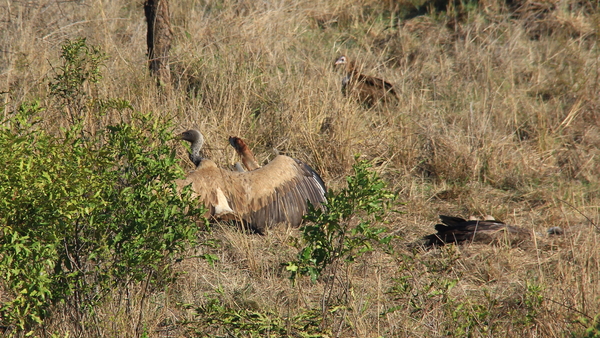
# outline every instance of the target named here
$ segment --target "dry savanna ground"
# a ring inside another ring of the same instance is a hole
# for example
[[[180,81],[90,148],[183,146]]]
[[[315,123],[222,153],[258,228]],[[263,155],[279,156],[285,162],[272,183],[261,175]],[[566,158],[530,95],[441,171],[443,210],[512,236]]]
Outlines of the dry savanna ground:
[[[333,192],[343,188],[356,154],[368,161],[398,196],[394,210],[386,216],[384,225],[395,237],[392,250],[376,249],[354,262],[335,264],[314,283],[304,276],[292,285],[282,264],[296,258],[299,230],[279,227],[262,236],[245,234],[230,226],[215,224],[211,233],[201,233],[204,245],[190,249],[189,257],[175,265],[180,277],[163,289],[149,289],[141,285],[117,291],[95,312],[94,332],[105,337],[274,336],[361,337],[598,337],[596,315],[600,314],[600,212],[600,114],[599,62],[600,6],[593,0],[382,1],[362,0],[309,1],[192,0],[170,1],[173,34],[171,65],[174,84],[172,94],[162,93],[148,73],[146,62],[146,25],[141,1],[40,1],[7,1],[0,4],[0,95],[6,116],[22,101],[47,97],[47,83],[60,63],[60,45],[67,39],[83,37],[107,53],[102,80],[95,88],[102,96],[129,100],[135,110],[171,117],[177,124],[176,133],[192,127],[202,130],[208,142],[210,158],[225,166],[237,160],[227,141],[229,135],[244,137],[261,163],[273,158],[272,148],[311,164]],[[488,215],[535,232],[533,240],[517,245],[466,244],[426,250],[410,244],[432,232],[440,214],[466,217]],[[396,85],[398,103],[368,107],[341,96],[341,73],[332,63],[341,53],[360,62],[365,74],[381,77]],[[67,315],[57,312],[38,335],[76,333]],[[58,113],[48,109],[47,127],[52,128],[62,124]],[[561,237],[547,237],[545,229],[559,225],[566,233]],[[182,143],[173,142],[186,169],[190,170]]]

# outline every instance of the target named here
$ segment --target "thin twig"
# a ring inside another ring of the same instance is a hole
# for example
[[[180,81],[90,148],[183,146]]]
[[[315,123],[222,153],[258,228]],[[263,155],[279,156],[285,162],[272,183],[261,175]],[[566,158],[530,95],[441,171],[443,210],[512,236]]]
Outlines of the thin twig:
[[[585,313],[581,311],[574,308],[574,307],[563,304],[550,298],[545,298],[549,301],[555,304],[563,307],[569,310],[577,313],[589,319],[592,319],[592,317]]]
[[[143,317],[143,310],[144,302],[147,298],[148,294],[148,286],[150,282],[151,278],[153,274],[153,270],[148,274],[148,278],[146,280],[142,295],[142,298],[140,302],[140,307],[138,319],[136,326],[135,333],[137,337],[140,337],[141,335],[140,331]]]
[[[600,227],[593,221],[587,216],[574,206],[565,200],[559,199],[558,200],[566,204],[572,208],[589,221],[596,229],[596,230],[600,232]]]

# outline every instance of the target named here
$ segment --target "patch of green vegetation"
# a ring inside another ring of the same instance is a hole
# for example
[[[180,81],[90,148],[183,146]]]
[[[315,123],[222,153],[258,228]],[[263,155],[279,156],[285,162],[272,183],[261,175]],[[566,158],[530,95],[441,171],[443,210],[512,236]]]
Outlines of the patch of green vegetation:
[[[573,334],[572,337],[583,338],[600,338],[600,313],[592,319],[588,318],[580,318],[579,323],[583,324],[586,328],[584,334],[580,335]]]
[[[452,337],[471,337],[481,335],[493,335],[497,328],[498,324],[492,321],[492,314],[490,311],[490,307],[486,305],[474,303],[468,300],[463,302],[459,302],[453,301],[448,303],[445,307],[449,313],[449,318],[447,336]]]
[[[0,305],[0,324],[14,328],[11,334],[28,333],[50,316],[55,306],[66,306],[79,327],[83,327],[110,290],[142,282],[152,286],[169,281],[170,267],[181,252],[195,241],[196,221],[205,212],[192,201],[189,188],[178,194],[174,180],[184,175],[168,142],[172,137],[172,125],[163,119],[149,114],[134,113],[130,121],[107,126],[84,136],[85,125],[79,111],[69,110],[90,99],[82,88],[87,81],[100,79],[101,52],[95,47],[88,47],[84,39],[74,42],[67,41],[63,47],[64,64],[52,87],[51,95],[65,103],[60,106],[72,121],[58,136],[40,127],[44,108],[37,102],[23,103],[0,124],[0,221],[0,281],[8,296]],[[102,109],[89,110],[97,116]],[[97,56],[79,58],[90,53]]]
[[[273,312],[256,309],[234,308],[226,305],[218,299],[214,298],[209,300],[206,304],[196,308],[196,321],[185,323],[196,337],[282,337],[287,336],[311,338],[329,337],[331,333],[320,329],[321,316],[319,311],[307,311],[291,318],[285,318]]]
[[[387,246],[393,237],[385,233],[386,229],[377,224],[382,222],[397,195],[387,190],[385,182],[375,172],[367,170],[372,166],[367,162],[361,161],[353,165],[354,175],[347,177],[348,186],[337,193],[329,192],[327,199],[327,210],[312,208],[310,213],[305,218],[311,222],[301,228],[304,243],[296,261],[287,263],[286,269],[291,273],[290,279],[295,280],[299,274],[310,276],[313,281],[320,277],[325,268],[340,259],[347,263],[353,262],[365,253],[374,250],[374,246],[380,245]],[[359,222],[353,222],[357,217]]]

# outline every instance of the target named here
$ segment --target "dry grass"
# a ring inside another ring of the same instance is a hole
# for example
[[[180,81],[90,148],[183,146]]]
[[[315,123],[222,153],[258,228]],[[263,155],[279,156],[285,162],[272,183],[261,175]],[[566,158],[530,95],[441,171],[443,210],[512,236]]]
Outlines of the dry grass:
[[[167,288],[115,290],[114,297],[97,313],[102,336],[138,336],[143,330],[151,337],[189,337],[198,319],[190,309],[217,299],[228,308],[252,310],[289,320],[312,309],[321,310],[322,300],[330,295],[330,311],[320,327],[332,337],[438,337],[442,336],[567,337],[586,328],[575,320],[594,317],[600,310],[600,238],[592,223],[599,224],[600,182],[599,53],[600,11],[594,1],[513,1],[513,9],[500,0],[481,1],[477,10],[421,16],[397,22],[389,11],[417,2],[363,1],[170,1],[175,40],[172,63],[177,90],[168,98],[157,91],[145,68],[145,25],[141,3],[126,1],[11,1],[0,4],[0,94],[7,115],[23,100],[46,97],[46,83],[58,65],[62,41],[82,36],[108,53],[100,95],[128,99],[137,110],[172,116],[183,129],[197,127],[205,133],[213,160],[223,165],[235,162],[234,150],[226,145],[229,134],[245,138],[261,163],[271,158],[273,148],[312,164],[332,190],[340,189],[357,153],[370,161],[400,197],[404,214],[390,215],[389,229],[399,235],[394,253],[375,252],[315,283],[303,280],[292,286],[281,264],[295,258],[297,229],[275,229],[265,237],[245,235],[234,229],[217,226],[207,237],[217,244],[195,248],[176,270],[186,273]],[[491,216],[542,233],[550,226],[562,226],[567,234],[561,238],[540,237],[532,244],[516,247],[470,245],[425,251],[412,251],[408,244],[431,232],[439,214]],[[340,53],[362,60],[364,71],[396,84],[399,105],[367,108],[341,97],[340,76],[331,65]],[[70,328],[65,314],[57,314],[47,332],[66,333]],[[208,253],[219,256],[214,266],[194,255]],[[49,110],[48,127],[62,123],[54,119]],[[183,156],[183,145],[173,144]]]

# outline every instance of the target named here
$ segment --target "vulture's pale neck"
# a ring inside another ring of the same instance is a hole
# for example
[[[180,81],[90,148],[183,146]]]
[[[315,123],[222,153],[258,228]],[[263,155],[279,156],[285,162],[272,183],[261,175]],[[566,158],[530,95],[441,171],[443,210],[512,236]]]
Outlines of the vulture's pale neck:
[[[197,166],[199,166],[202,160],[202,158],[200,154],[200,151],[203,145],[203,140],[201,139],[195,141],[191,143],[191,147],[189,155],[189,159]]]
[[[199,166],[202,161],[202,158],[200,154],[200,150],[201,150],[204,142],[204,138],[200,132],[192,129],[182,133],[180,138],[189,142],[190,142],[191,146],[189,156],[189,158],[196,167]]]

